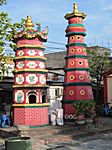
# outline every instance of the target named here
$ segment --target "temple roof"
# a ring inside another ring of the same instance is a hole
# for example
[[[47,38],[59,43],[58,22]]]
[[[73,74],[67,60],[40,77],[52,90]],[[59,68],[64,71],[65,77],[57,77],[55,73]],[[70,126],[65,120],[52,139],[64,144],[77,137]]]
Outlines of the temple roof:
[[[76,17],[80,17],[85,18],[86,16],[86,14],[78,11],[78,7],[77,3],[74,3],[73,12],[65,15],[66,20],[67,19],[71,18],[75,16]]]
[[[25,22],[25,27],[23,31],[17,32],[14,36],[14,40],[18,40],[17,39],[25,37],[25,38],[29,39],[36,38],[37,37],[41,39],[39,40],[46,41],[47,41],[48,35],[48,29],[47,25],[46,27],[42,32],[41,29],[41,25],[38,21],[37,25],[37,29],[35,29],[37,30],[33,29],[34,25],[30,16],[27,16],[27,18]]]

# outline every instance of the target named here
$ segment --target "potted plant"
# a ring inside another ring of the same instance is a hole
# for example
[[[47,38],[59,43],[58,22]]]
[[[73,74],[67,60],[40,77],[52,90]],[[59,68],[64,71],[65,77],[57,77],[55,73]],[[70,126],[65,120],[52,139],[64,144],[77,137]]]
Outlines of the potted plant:
[[[79,124],[85,124],[85,114],[84,107],[85,109],[85,104],[82,100],[78,100],[74,102],[73,105],[75,108],[77,118],[76,123]]]
[[[94,120],[96,115],[95,108],[95,101],[93,100],[90,100],[86,101],[85,113],[86,123],[92,123]]]
[[[74,102],[73,105],[75,108],[75,110],[77,118],[76,123],[79,124],[85,124],[83,123],[87,122],[87,118],[92,119],[94,118],[92,118],[93,114],[93,111],[95,107],[95,102],[92,100],[78,100]]]

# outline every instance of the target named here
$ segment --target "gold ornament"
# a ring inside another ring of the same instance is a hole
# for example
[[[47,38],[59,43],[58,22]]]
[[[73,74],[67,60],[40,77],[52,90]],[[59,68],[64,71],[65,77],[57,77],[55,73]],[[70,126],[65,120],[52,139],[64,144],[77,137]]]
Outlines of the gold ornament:
[[[80,93],[80,95],[85,95],[85,91],[83,90],[81,90]]]
[[[69,93],[69,95],[74,95],[74,91],[72,90],[70,90]]]
[[[31,19],[31,16],[27,16],[27,21],[26,19],[25,24],[26,28],[32,29],[34,26],[34,25]]]
[[[75,36],[71,36],[70,39],[71,41],[75,40]]]
[[[74,48],[71,48],[70,51],[72,53],[74,53],[75,49],[74,51]]]
[[[83,63],[80,59],[78,62],[79,65],[82,65]]]
[[[83,49],[79,48],[76,50],[80,53],[83,51],[81,50]]]
[[[83,75],[79,75],[79,79],[82,80],[84,79],[84,76]]]
[[[74,65],[74,61],[70,61],[70,65]]]
[[[75,77],[73,76],[75,75],[71,75],[70,78],[70,80],[74,80]]]
[[[79,40],[82,38],[80,36],[76,36],[76,39]]]
[[[65,18],[68,19],[75,16],[80,17],[84,19],[86,16],[87,15],[83,13],[78,11],[78,7],[77,3],[74,3],[73,10],[73,12],[65,15]]]

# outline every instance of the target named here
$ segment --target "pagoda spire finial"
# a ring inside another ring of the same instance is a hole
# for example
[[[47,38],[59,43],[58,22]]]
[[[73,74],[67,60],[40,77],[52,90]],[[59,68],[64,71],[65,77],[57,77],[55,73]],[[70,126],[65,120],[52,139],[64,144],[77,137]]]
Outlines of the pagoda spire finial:
[[[31,29],[35,26],[34,25],[32,21],[31,16],[27,16],[27,18],[25,22],[26,29],[27,28]]]
[[[77,3],[74,3],[73,10],[73,12],[71,13],[66,14],[65,17],[67,19],[69,19],[75,16],[76,17],[82,17],[84,19],[86,16],[86,14],[82,12],[80,12],[78,11],[78,7]]]
[[[74,13],[77,13],[78,11],[78,7],[77,3],[74,3],[74,5],[73,9]]]

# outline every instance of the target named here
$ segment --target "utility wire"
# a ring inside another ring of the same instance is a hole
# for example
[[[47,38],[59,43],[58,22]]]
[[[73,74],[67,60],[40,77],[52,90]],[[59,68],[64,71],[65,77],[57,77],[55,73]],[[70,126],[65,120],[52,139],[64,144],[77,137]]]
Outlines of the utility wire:
[[[46,46],[46,48],[52,49],[65,50],[66,50],[66,49],[62,47],[63,48],[56,47],[52,47]],[[8,45],[4,46],[7,47],[11,47]],[[12,51],[10,50],[4,50],[7,51]]]
[[[61,45],[66,45],[66,44],[58,42],[52,41],[47,41],[47,43],[51,43]],[[9,45],[10,42],[6,41],[7,44]]]
[[[54,50],[64,50],[65,52],[66,48],[62,47],[63,48],[58,47],[46,46],[46,50],[48,47],[48,49],[52,49],[53,51],[51,52],[54,52]],[[46,41],[49,43],[61,45],[65,45],[64,46],[66,45],[63,43],[52,41]],[[6,41],[7,45],[6,43],[6,47],[10,47],[9,44],[10,46],[9,42]],[[3,50],[6,51],[10,51],[11,53],[11,50],[13,54],[14,53],[12,49],[8,50]],[[109,40],[108,45],[109,48],[111,42]],[[50,53],[49,51],[47,54]]]
[[[53,49],[65,50],[67,49],[63,48],[53,47],[46,46],[46,48]]]
[[[58,42],[50,41],[46,41],[49,43],[57,44],[62,45],[66,45],[66,44]]]

